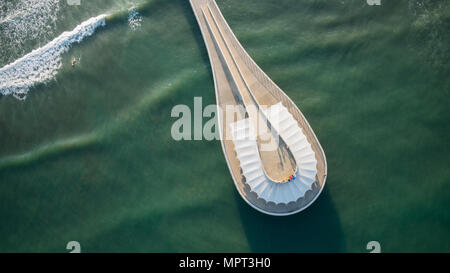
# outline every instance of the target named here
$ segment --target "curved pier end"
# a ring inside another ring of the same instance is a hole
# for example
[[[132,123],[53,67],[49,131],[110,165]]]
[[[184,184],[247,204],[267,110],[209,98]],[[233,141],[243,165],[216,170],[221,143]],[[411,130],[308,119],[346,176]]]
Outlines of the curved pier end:
[[[214,0],[189,0],[194,12],[202,33],[209,55],[215,86],[217,105],[222,110],[218,112],[218,122],[222,146],[226,160],[238,192],[247,203],[258,211],[271,215],[278,216],[290,215],[304,210],[316,200],[325,186],[327,171],[326,157],[321,146],[309,124],[298,108],[292,101],[256,64],[243,48],[231,30]],[[266,151],[261,149],[263,141],[259,135],[254,133],[260,118],[264,118],[267,129],[271,129],[270,138],[280,139],[276,149]],[[230,120],[229,106],[240,106],[240,111],[233,113],[234,118]],[[249,109],[260,109],[255,113]]]

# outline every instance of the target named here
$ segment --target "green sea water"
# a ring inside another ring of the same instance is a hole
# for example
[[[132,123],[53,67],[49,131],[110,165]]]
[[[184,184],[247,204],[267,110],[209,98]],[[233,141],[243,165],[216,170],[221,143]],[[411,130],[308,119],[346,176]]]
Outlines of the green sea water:
[[[301,213],[287,217],[274,217],[261,214],[247,205],[235,190],[219,141],[174,141],[171,136],[171,109],[178,104],[193,106],[193,97],[202,97],[204,105],[215,104],[214,86],[209,61],[200,31],[188,1],[182,0],[126,1],[81,1],[81,6],[71,6],[61,2],[49,32],[17,46],[0,31],[0,68],[88,19],[103,13],[109,14],[106,25],[62,56],[62,66],[52,81],[32,87],[24,101],[8,96],[0,96],[0,252],[67,252],[66,245],[68,241],[79,241],[83,252],[365,252],[368,241],[380,241],[382,252],[450,252],[450,110],[450,1],[381,1],[382,6],[370,6],[363,0],[216,0],[236,35],[252,57],[299,107],[309,121],[324,149],[328,163],[328,179],[323,193],[311,207]],[[140,26],[132,27],[128,19],[128,10],[132,6],[141,14]],[[3,15],[14,12],[14,8],[0,5]],[[81,59],[74,68],[70,62],[73,57]]]

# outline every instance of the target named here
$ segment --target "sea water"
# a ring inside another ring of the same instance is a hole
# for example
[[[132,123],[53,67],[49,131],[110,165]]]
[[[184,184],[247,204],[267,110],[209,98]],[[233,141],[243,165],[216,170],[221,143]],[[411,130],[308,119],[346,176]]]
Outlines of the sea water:
[[[47,0],[0,1],[0,248],[1,252],[65,252],[68,241],[79,241],[83,252],[251,252],[368,252],[366,247],[369,241],[379,241],[382,252],[448,252],[450,229],[449,111],[450,5],[448,1],[382,1],[380,6],[368,5],[366,0],[245,0],[217,0],[218,4],[236,35],[253,58],[302,110],[324,148],[328,162],[328,178],[324,192],[310,208],[294,216],[272,217],[257,212],[243,201],[235,189],[219,141],[173,141],[170,132],[174,120],[170,114],[174,105],[183,104],[193,107],[193,97],[202,97],[205,105],[215,103],[214,86],[206,49],[188,1],[176,0],[114,1],[80,1],[80,5],[69,5],[67,1]]]

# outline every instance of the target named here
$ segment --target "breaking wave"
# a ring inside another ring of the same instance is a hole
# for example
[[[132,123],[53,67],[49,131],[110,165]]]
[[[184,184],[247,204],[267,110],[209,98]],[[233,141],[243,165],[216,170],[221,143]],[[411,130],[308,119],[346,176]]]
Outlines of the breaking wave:
[[[61,55],[69,50],[72,44],[79,43],[87,37],[92,35],[97,28],[106,24],[106,15],[103,14],[96,17],[91,18],[77,26],[74,30],[63,33],[44,46],[32,51],[24,56],[0,69],[0,94],[5,95],[12,95],[19,99],[25,99],[30,88],[36,84],[48,82],[56,75],[57,71],[61,66]]]
[[[1,39],[0,56],[0,64],[4,65],[9,63],[29,52],[31,48],[39,47],[39,43],[43,43],[50,40],[56,36],[54,32],[61,6],[58,0],[24,0],[6,1],[2,0],[0,3],[0,35]]]

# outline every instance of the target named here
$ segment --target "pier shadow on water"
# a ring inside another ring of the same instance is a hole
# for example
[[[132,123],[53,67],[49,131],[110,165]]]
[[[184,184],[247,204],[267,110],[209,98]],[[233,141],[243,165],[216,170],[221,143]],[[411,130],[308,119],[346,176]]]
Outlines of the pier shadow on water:
[[[339,219],[326,186],[318,199],[306,210],[291,216],[279,217],[266,215],[257,211],[244,202],[237,192],[235,196],[239,204],[238,206],[247,239],[252,252],[334,252],[345,252],[344,240]]]

